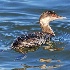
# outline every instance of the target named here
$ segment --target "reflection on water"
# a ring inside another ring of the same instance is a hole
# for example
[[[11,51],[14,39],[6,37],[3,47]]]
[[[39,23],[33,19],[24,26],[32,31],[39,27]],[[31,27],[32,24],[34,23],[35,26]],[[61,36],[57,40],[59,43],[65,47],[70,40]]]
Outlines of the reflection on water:
[[[61,60],[51,59],[52,58],[44,59],[46,58],[41,58],[40,57],[39,62],[45,63],[42,65],[34,66],[30,66],[26,64],[24,64],[20,65],[24,67],[22,68],[16,68],[11,70],[25,70],[33,68],[32,69],[38,68],[41,69],[50,69],[51,70],[55,68],[58,68],[64,65],[62,64]],[[46,46],[42,46],[42,47],[44,50],[48,50],[52,52],[53,51],[61,51],[65,48],[60,48],[56,47],[56,46],[55,42],[54,42],[48,41],[50,42],[46,42]],[[15,51],[20,52],[21,51],[22,53],[23,54],[28,55],[24,53],[33,52],[39,49],[41,47],[35,47],[33,48],[28,48],[20,49],[20,51],[19,50],[15,50]],[[27,58],[29,57],[26,57],[23,59]],[[22,58],[24,57],[23,55]],[[20,58],[19,60],[21,60]],[[59,44],[60,44],[60,43],[59,42]],[[54,48],[54,46],[55,46],[55,47]],[[16,60],[17,60],[17,59],[16,58]],[[36,62],[37,62],[37,61],[36,60]]]
[[[40,69],[44,69],[51,70],[57,68],[58,68],[63,65],[60,65],[48,66],[44,64],[40,66],[32,66],[24,65],[23,64],[24,68],[16,68],[11,70],[22,70],[33,69],[37,69],[35,68]]]
[[[51,42],[46,42],[47,46],[44,46],[43,48],[44,50],[55,51],[60,51],[64,50],[64,47],[58,48],[60,47],[56,45],[61,45],[63,43],[60,42],[56,43],[58,42],[49,41]]]
[[[52,69],[59,68],[59,67],[63,66],[60,60],[44,59],[44,58],[42,58],[40,59],[40,62],[46,62],[46,64],[40,65],[39,66],[29,66],[30,65],[22,64],[23,68],[16,68],[11,70],[27,70],[27,69],[36,69],[36,68],[39,68],[39,69],[47,69],[47,70],[52,70]],[[48,63],[48,64],[47,64]],[[51,65],[52,64],[52,65]]]

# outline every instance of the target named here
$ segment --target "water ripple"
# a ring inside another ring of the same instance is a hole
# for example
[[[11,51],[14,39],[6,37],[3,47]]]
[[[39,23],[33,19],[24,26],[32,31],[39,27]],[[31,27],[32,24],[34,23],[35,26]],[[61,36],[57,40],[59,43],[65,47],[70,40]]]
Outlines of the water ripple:
[[[62,61],[63,66],[59,67],[61,68],[57,68],[54,70],[60,70],[58,69],[64,70],[68,69],[68,70],[70,69],[69,65],[70,65],[69,63],[70,59],[70,54],[69,56],[70,50],[69,51],[70,47],[70,15],[69,17],[70,11],[70,1],[68,0],[54,0],[56,1],[52,0],[53,1],[45,0],[47,1],[39,0],[40,1],[34,0],[0,0],[0,46],[1,44],[0,48],[1,52],[0,50],[0,69],[3,70],[7,69],[9,70],[19,67],[17,68],[22,67],[21,64],[27,64],[29,66],[33,65],[34,67],[35,65],[39,67],[40,66],[44,64],[51,65],[53,66],[54,64],[58,64],[58,62],[46,63],[39,62],[40,57],[41,58],[45,58],[46,59],[48,58],[57,60],[58,59]],[[53,51],[44,50],[42,46],[38,49],[34,51],[33,50],[32,48],[31,51],[33,52],[28,52],[27,57],[26,59],[17,61],[14,61],[15,57],[18,57],[21,53],[16,52],[12,50],[7,50],[5,49],[8,49],[14,40],[16,38],[22,34],[35,31],[41,31],[40,25],[38,23],[40,15],[43,11],[47,11],[45,10],[52,10],[56,11],[59,15],[67,17],[67,19],[63,20],[61,20],[55,21],[50,24],[54,31],[56,35],[53,39],[54,41],[54,45],[55,43],[54,47],[61,47],[59,48],[64,47],[64,50],[60,51],[55,51],[51,52]],[[35,69],[33,68],[32,70],[37,70]],[[1,51],[4,50],[5,50],[7,51]],[[28,70],[30,70],[29,67]],[[39,68],[36,69],[38,70]],[[64,69],[65,68],[67,69]]]

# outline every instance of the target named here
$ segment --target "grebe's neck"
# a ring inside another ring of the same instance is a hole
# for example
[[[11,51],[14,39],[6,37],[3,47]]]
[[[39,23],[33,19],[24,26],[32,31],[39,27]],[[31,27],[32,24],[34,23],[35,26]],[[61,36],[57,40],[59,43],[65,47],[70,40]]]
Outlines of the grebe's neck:
[[[52,29],[49,24],[51,20],[50,21],[50,17],[46,17],[48,18],[44,18],[40,19],[40,24],[43,32],[48,33],[54,35],[55,35]]]
[[[41,27],[43,32],[48,33],[54,35],[55,35],[49,24],[50,22],[51,21],[59,19],[64,19],[65,17],[58,16],[54,11],[45,11],[47,12],[43,12],[41,15],[39,20],[40,22]]]

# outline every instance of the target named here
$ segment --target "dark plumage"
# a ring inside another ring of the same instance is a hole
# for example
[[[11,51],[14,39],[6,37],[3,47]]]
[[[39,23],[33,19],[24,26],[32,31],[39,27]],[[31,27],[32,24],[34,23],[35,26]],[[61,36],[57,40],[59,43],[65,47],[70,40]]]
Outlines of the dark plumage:
[[[17,50],[15,49],[25,48],[28,47],[26,48],[31,47],[39,46],[46,43],[46,41],[48,41],[51,36],[51,34],[47,34],[42,32],[34,32],[32,33],[23,35],[20,37],[19,37],[12,43],[11,48]]]

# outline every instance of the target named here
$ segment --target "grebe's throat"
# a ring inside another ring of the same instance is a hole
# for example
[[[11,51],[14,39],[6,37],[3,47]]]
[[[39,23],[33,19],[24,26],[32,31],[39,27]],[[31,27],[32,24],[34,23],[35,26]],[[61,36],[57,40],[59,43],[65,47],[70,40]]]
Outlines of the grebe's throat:
[[[42,18],[41,16],[40,21],[40,25],[42,29],[43,32],[48,33],[52,35],[55,35],[52,29],[49,24],[50,22],[51,21],[52,21],[50,16],[46,17]]]

